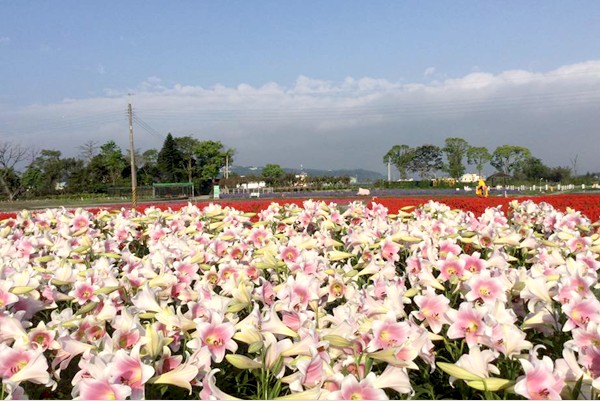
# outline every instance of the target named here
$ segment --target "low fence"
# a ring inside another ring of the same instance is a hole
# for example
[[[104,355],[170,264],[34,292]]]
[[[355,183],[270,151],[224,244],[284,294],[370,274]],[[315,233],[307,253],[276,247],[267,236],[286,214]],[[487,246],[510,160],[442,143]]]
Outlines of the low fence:
[[[512,185],[503,186],[499,185],[491,188],[497,190],[503,190],[532,191],[542,191],[546,192],[561,191],[586,190],[587,189],[598,189],[598,185],[589,185],[583,184],[579,185],[571,184],[565,184],[567,185],[559,184],[554,185],[548,184],[541,185],[522,185],[518,186]]]
[[[114,197],[131,198],[132,192],[132,187],[107,187],[107,195],[110,197]],[[149,198],[153,197],[153,188],[150,186],[138,186],[137,189],[137,197]]]

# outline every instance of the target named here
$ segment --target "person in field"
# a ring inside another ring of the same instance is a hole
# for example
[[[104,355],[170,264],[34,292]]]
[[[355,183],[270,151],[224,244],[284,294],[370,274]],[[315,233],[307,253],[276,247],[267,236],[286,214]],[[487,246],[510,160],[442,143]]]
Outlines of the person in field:
[[[488,194],[489,190],[484,180],[480,178],[476,189],[476,195],[479,197],[488,197]]]

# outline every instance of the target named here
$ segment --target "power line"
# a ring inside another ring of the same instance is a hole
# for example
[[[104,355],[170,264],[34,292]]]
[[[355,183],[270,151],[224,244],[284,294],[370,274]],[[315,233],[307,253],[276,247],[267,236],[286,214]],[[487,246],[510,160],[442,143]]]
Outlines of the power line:
[[[596,91],[583,91],[564,94],[524,95],[519,97],[509,96],[480,99],[448,100],[433,102],[429,101],[407,104],[389,104],[373,106],[315,107],[307,109],[292,108],[282,109],[220,109],[192,111],[168,110],[153,111],[145,108],[143,112],[145,118],[166,121],[180,121],[183,117],[187,120],[223,122],[232,121],[267,121],[288,120],[333,119],[338,118],[380,116],[391,116],[401,114],[413,114],[417,115],[430,114],[465,113],[501,110],[531,105],[542,104],[546,107],[562,107],[595,103],[600,100],[600,93]]]
[[[152,127],[142,119],[134,113],[133,117],[133,121],[137,123],[143,130],[156,137],[162,140],[166,139],[166,135],[162,134]]]

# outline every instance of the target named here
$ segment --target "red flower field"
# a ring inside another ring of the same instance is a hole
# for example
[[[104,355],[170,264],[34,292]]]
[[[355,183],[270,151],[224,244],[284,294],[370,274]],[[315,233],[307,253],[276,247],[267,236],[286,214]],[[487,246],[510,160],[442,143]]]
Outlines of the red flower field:
[[[375,202],[382,204],[393,214],[405,206],[417,206],[427,202],[432,199],[439,202],[444,203],[453,208],[470,211],[477,215],[483,213],[486,208],[501,206],[505,212],[509,203],[514,200],[522,201],[530,199],[538,203],[545,202],[550,204],[559,210],[563,211],[570,208],[581,212],[594,222],[600,220],[600,194],[561,194],[557,195],[506,197],[491,197],[487,198],[467,197],[364,197],[322,198],[313,199],[340,204],[346,204],[353,201],[360,201],[368,203]],[[202,207],[212,203],[220,203],[223,207],[228,206],[246,212],[258,212],[266,208],[270,203],[275,202],[282,204],[294,204],[301,205],[305,199],[290,199],[282,198],[280,199],[222,200],[196,202],[197,207]],[[144,210],[148,207],[154,206],[163,210],[170,208],[176,211],[188,203],[179,201],[166,203],[143,203],[138,206],[138,210]],[[0,220],[16,216],[14,212],[0,213]],[[128,204],[106,207],[112,209],[128,208]],[[90,208],[92,212],[101,208]]]

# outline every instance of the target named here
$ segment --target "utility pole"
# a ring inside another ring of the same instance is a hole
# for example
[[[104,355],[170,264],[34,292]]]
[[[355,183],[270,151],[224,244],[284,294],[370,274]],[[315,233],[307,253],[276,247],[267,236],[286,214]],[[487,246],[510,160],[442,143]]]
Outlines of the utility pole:
[[[228,154],[226,154],[226,163],[225,174],[225,178],[228,179],[229,177],[229,169]]]
[[[392,181],[391,180],[391,164],[389,159],[387,163],[387,168],[388,182]]]
[[[135,160],[134,144],[133,133],[133,115],[131,102],[130,100],[128,104],[129,126],[129,135],[130,149],[131,171],[132,199],[132,208],[136,208],[137,204],[137,174]]]

